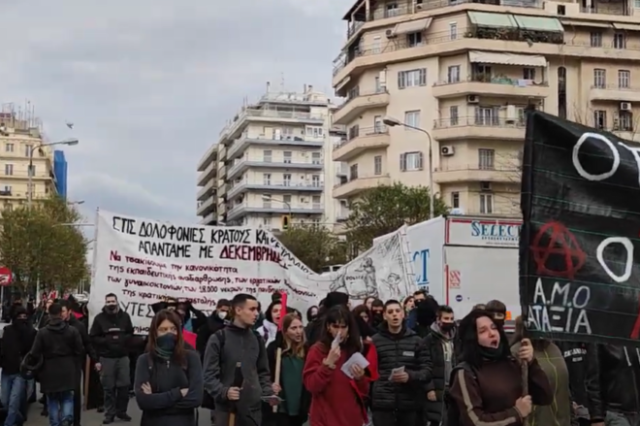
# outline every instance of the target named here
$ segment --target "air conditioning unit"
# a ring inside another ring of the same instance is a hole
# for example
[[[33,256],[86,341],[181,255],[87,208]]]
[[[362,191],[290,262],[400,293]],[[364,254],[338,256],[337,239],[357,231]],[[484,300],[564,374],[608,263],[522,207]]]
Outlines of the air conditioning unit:
[[[491,191],[491,183],[489,182],[480,182],[480,187],[481,191]]]
[[[397,37],[393,29],[387,29],[385,33],[386,37],[389,39]]]
[[[621,102],[620,105],[620,111],[632,111],[632,104],[629,102]]]
[[[477,104],[481,101],[480,100],[478,95],[468,95],[467,98],[467,103],[470,104]]]
[[[454,147],[452,146],[442,146],[440,151],[442,156],[453,156],[455,152]]]

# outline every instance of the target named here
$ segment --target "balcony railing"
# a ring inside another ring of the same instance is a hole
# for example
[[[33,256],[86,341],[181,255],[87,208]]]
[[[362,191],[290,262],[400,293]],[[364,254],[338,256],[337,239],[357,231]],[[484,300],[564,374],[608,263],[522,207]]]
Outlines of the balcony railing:
[[[315,182],[308,182],[304,183],[296,182],[290,180],[278,181],[269,180],[269,181],[254,182],[242,181],[237,183],[230,188],[230,191],[237,187],[246,185],[253,186],[259,186],[280,187],[284,189],[298,190],[311,189],[320,189],[324,186],[324,182],[319,181]]]
[[[388,93],[388,91],[384,88],[377,88],[379,89],[369,90],[371,91],[362,92],[358,90],[357,95],[349,97],[345,102],[336,109],[336,111],[338,111],[342,109],[346,106],[350,104],[353,100],[363,97],[371,96]]]
[[[459,127],[470,126],[494,127],[503,128],[524,128],[526,125],[526,121],[524,117],[519,117],[512,119],[508,119],[504,117],[491,116],[491,117],[473,116],[467,117],[455,117],[443,118],[434,120],[434,129],[439,129]]]
[[[271,109],[257,109],[247,108],[239,113],[234,121],[226,126],[221,130],[220,135],[224,135],[233,134],[244,120],[249,117],[259,117],[279,119],[288,119],[307,120],[321,122],[326,118],[321,114],[311,114],[310,112],[281,110]]]
[[[460,79],[456,81],[447,81],[437,82],[432,85],[437,86],[443,86],[468,82],[478,82],[482,83],[506,85],[520,87],[526,87],[535,86],[548,87],[549,85],[548,81],[537,82],[532,80],[528,80],[508,77],[506,76],[494,76],[477,75],[473,76],[470,76],[465,79]]]
[[[359,138],[364,137],[375,135],[379,135],[388,134],[388,129],[386,125],[380,125],[368,128],[359,128],[357,133],[355,133],[353,137],[346,139],[334,144],[333,150],[335,150],[340,148]]]
[[[618,16],[630,16],[631,14],[629,10],[624,8],[625,3],[621,2],[619,7],[617,7],[606,5],[597,5],[591,8],[581,7],[581,13],[590,14],[600,14]]]

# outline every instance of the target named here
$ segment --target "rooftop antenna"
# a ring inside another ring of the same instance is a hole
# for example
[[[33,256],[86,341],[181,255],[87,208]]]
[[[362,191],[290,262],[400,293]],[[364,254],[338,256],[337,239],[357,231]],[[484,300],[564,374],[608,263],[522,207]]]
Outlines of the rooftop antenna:
[[[284,72],[282,72],[281,75],[281,92],[284,92],[285,90],[285,79]]]

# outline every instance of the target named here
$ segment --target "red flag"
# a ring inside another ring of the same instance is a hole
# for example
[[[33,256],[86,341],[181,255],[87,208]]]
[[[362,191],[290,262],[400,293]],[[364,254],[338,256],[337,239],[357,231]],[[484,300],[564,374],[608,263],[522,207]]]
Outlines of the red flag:
[[[183,339],[185,343],[189,344],[192,348],[196,349],[196,339],[197,335],[196,334],[186,330],[183,330]]]
[[[283,291],[281,293],[281,313],[280,320],[278,326],[278,330],[282,332],[284,322],[284,318],[287,313],[287,293]]]

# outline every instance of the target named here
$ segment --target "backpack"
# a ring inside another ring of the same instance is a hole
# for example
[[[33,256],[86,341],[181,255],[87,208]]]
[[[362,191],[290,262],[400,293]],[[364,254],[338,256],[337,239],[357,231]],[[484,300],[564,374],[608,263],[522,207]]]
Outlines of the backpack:
[[[203,395],[203,401],[201,406],[206,409],[215,410],[215,402],[213,397],[209,393],[205,391]],[[226,340],[225,328],[222,328],[213,334],[218,337],[220,351],[219,352],[221,355],[224,351],[224,348]],[[265,349],[265,345],[261,343],[261,338],[258,332],[252,329],[253,336],[254,335],[258,341],[260,350],[259,357],[263,356],[263,352]],[[219,363],[220,372],[222,370],[222,356]]]
[[[451,372],[448,386],[445,390],[443,398],[444,406],[442,424],[444,426],[461,426],[462,424],[460,417],[460,410],[450,393],[449,389],[453,384],[456,375],[459,370],[465,370],[473,375],[474,379],[476,377],[476,373],[473,367],[466,362],[461,362],[455,366]]]

